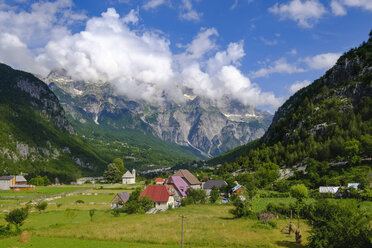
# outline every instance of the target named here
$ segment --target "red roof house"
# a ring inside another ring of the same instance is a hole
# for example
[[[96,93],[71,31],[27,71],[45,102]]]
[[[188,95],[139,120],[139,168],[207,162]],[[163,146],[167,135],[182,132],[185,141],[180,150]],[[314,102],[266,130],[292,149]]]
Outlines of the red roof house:
[[[159,185],[163,184],[165,180],[162,178],[156,178],[154,182],[156,183],[154,184],[161,184]]]
[[[141,192],[140,197],[144,197],[145,196],[151,198],[151,199],[155,204],[155,208],[164,210],[168,208],[170,206],[174,207],[174,202],[173,193],[168,190],[166,186],[162,185],[150,185],[145,188],[145,190]]]

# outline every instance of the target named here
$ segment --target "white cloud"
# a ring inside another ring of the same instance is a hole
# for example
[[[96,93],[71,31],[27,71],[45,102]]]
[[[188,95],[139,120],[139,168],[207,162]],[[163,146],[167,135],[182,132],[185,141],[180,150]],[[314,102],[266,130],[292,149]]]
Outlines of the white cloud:
[[[372,11],[372,1],[370,0],[342,0],[342,2],[345,6],[352,7],[359,7],[369,11]]]
[[[339,16],[343,16],[347,14],[347,13],[344,7],[340,2],[341,1],[336,0],[332,0],[331,5],[332,13],[335,15]]]
[[[268,40],[263,37],[260,37],[260,39],[264,44],[269,46],[273,46],[278,44],[278,40],[274,39],[275,40]],[[277,37],[279,37],[278,35]]]
[[[200,13],[194,10],[192,4],[191,0],[182,0],[181,11],[180,15],[178,16],[182,19],[190,21],[199,21],[202,15],[202,13]]]
[[[230,10],[232,10],[236,8],[238,6],[239,0],[234,0],[234,3],[230,6]]]
[[[0,33],[0,62],[5,63],[13,67],[24,70],[33,72],[39,74],[44,74],[50,72],[46,68],[42,68],[37,64],[31,51],[27,47],[27,45],[22,42],[17,36],[7,33]]]
[[[158,7],[166,3],[166,0],[150,0],[146,2],[142,7],[146,10],[153,9]]]
[[[281,58],[277,60],[273,62],[273,64],[267,67],[259,69],[258,71],[252,72],[250,74],[252,78],[266,77],[274,73],[282,73],[291,74],[296,73],[303,72],[306,70],[305,69],[297,67],[296,65],[288,63],[285,58]]]
[[[35,33],[56,29],[65,30],[58,35],[45,36],[46,42],[36,47],[30,47],[30,41],[27,35],[22,34],[11,26],[7,30],[5,26],[0,24],[3,31],[0,35],[0,60],[16,67],[46,76],[51,69],[58,68],[64,68],[72,78],[93,83],[100,80],[110,82],[115,86],[119,93],[127,96],[132,99],[139,99],[154,103],[161,103],[165,98],[179,102],[184,100],[182,89],[192,90],[194,94],[210,98],[217,103],[226,97],[254,106],[261,105],[270,105],[276,108],[282,103],[282,99],[278,98],[271,92],[263,92],[239,69],[240,61],[245,55],[243,41],[231,43],[224,49],[219,48],[216,43],[218,32],[215,28],[202,29],[190,43],[179,46],[184,51],[179,54],[173,54],[170,49],[170,41],[161,34],[147,29],[143,27],[139,30],[136,25],[139,19],[137,10],[132,10],[125,16],[121,17],[114,8],[110,8],[100,16],[88,19],[83,30],[77,33],[72,33],[65,21],[63,26],[59,24],[60,9],[52,12],[55,14],[46,15],[54,21],[49,23],[50,27],[46,28],[37,25],[30,27]],[[16,24],[22,20],[24,15],[34,15],[33,11],[14,13],[13,20]],[[30,26],[23,22],[23,29]]]
[[[325,53],[323,54],[319,54],[312,57],[306,57],[304,60],[311,69],[321,70],[330,68],[334,65],[335,65],[338,59],[341,55],[341,53]]]
[[[47,41],[53,37],[59,37],[64,35],[69,32],[66,27],[67,27],[77,21],[81,21],[86,19],[86,16],[82,13],[75,12],[71,9],[73,5],[72,0],[58,0],[54,2],[39,2],[33,3],[30,7],[30,13],[23,10],[18,10],[14,8],[7,9],[0,11],[0,33],[10,33],[18,37],[30,46],[36,46],[45,44]]]
[[[343,16],[347,14],[346,6],[347,7],[351,7],[360,8],[364,9],[368,11],[372,11],[372,1],[370,0],[332,0],[331,5],[332,13],[335,15],[339,16]]]
[[[293,0],[286,4],[279,4],[277,3],[269,9],[270,12],[279,15],[281,19],[291,19],[297,22],[300,27],[306,28],[310,28],[327,12],[324,6],[317,0]]]
[[[297,54],[297,50],[295,49],[291,49],[291,51],[289,53],[292,55],[296,55]]]
[[[139,15],[139,11],[138,9],[136,10],[132,9],[123,19],[124,22],[127,23],[137,24],[139,20],[138,15]]]
[[[311,84],[312,83],[308,80],[303,80],[305,81],[298,81],[291,85],[289,91],[292,94],[296,93],[299,90]]]

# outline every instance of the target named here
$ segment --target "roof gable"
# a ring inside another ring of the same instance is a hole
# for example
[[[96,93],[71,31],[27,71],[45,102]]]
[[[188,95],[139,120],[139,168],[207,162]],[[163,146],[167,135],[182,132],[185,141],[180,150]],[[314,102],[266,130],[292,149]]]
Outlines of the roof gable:
[[[123,193],[118,193],[117,196],[125,203],[128,201],[130,196],[128,192],[121,192]]]
[[[173,175],[175,176],[179,176],[185,179],[188,184],[191,185],[200,185],[201,183],[194,175],[187,170],[183,169],[179,170]]]
[[[203,184],[203,188],[206,189],[212,189],[212,187],[220,188],[222,186],[228,184],[223,180],[210,180],[208,181]]]
[[[2,176],[1,175],[0,180],[10,180],[14,178],[14,176]]]
[[[168,184],[173,184],[177,190],[184,198],[186,195],[186,191],[190,188],[188,184],[179,176],[172,176],[168,178],[166,182]]]
[[[133,178],[134,176],[129,170],[123,174],[122,178]]]
[[[27,182],[27,180],[22,176],[16,176],[16,182]]]
[[[146,187],[144,191],[141,192],[140,197],[144,197],[145,196],[151,198],[152,201],[155,202],[168,202],[170,194],[171,196],[172,194],[172,193],[168,191],[168,190],[165,185],[150,185]]]

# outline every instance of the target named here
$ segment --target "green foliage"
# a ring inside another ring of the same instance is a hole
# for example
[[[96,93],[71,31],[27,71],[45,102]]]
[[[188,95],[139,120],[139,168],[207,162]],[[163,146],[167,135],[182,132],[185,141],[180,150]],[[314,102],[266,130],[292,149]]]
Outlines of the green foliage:
[[[47,208],[48,204],[47,202],[43,201],[44,202],[39,202],[39,203],[35,205],[35,207],[39,212],[43,211]]]
[[[263,187],[270,188],[275,180],[275,172],[267,178],[260,175],[266,175],[265,163],[277,164],[281,168],[290,168],[301,164],[306,166],[306,171],[297,171],[294,176],[288,179],[294,182],[301,182],[308,187],[314,188],[327,185],[340,185],[364,178],[372,167],[372,163],[368,159],[372,153],[372,98],[370,92],[370,87],[372,83],[372,74],[365,69],[372,66],[372,44],[371,40],[362,44],[359,48],[350,50],[339,59],[336,66],[328,71],[325,75],[308,86],[300,90],[289,99],[278,109],[268,130],[260,140],[235,149],[237,152],[235,158],[231,158],[232,153],[227,153],[218,157],[218,163],[226,163],[216,171],[222,176],[235,171],[251,172],[238,175],[237,180],[247,188]],[[274,183],[273,187],[280,186],[282,190],[288,189],[288,185]],[[337,162],[337,166],[329,166]]]
[[[77,215],[76,211],[73,209],[67,208],[64,213],[65,216],[68,220],[69,218],[71,222]]]
[[[90,209],[89,212],[90,221],[92,222],[93,221],[93,217],[96,211],[96,209]]]
[[[103,175],[104,175],[105,180],[109,183],[115,183],[120,182],[121,179],[123,174],[121,172],[117,165],[113,163],[111,163],[107,165],[107,169],[105,170]]]
[[[290,188],[290,192],[292,196],[292,197],[296,198],[298,201],[302,201],[307,198],[309,197],[309,195],[307,187],[303,184],[296,184],[298,185],[294,185]]]
[[[47,176],[41,177],[40,175],[36,177],[35,177],[31,179],[30,179],[29,183],[32,185],[39,186],[46,186],[51,185],[51,182]]]
[[[349,202],[336,203],[325,200],[321,200],[316,203],[314,209],[313,209],[309,218],[309,223],[312,227],[310,234],[308,247],[313,248],[338,248],[349,247],[351,248],[372,247],[372,240],[369,238],[372,237],[372,229],[370,223],[372,220],[370,212],[369,214],[359,208],[356,202]]]
[[[23,225],[24,222],[28,216],[28,209],[26,208],[17,208],[10,211],[10,212],[5,215],[5,220],[10,224],[11,224],[15,225],[18,230],[19,228],[19,227]]]
[[[220,195],[219,192],[218,188],[214,186],[213,186],[210,193],[210,201],[211,203],[215,203],[218,199]]]
[[[154,207],[154,202],[152,202],[151,198],[147,197],[140,197],[140,192],[141,194],[142,189],[138,187],[131,194],[128,201],[124,204],[123,211],[129,214],[134,214],[138,213],[139,214],[143,214],[150,210],[150,209]]]
[[[181,205],[184,206],[192,204],[202,204],[206,203],[207,199],[207,197],[206,192],[202,189],[194,189],[190,188],[185,192],[187,193],[187,197],[183,198],[181,201]]]
[[[1,129],[0,138],[1,147],[18,157],[16,160],[0,153],[0,168],[1,174],[17,174],[21,172],[28,172],[30,179],[39,175],[44,175],[50,178],[58,177],[61,182],[70,182],[81,176],[83,172],[88,175],[96,174],[100,174],[105,163],[103,159],[93,151],[91,147],[85,143],[78,137],[67,130],[68,124],[65,119],[63,110],[56,97],[50,90],[47,85],[31,74],[15,70],[3,64],[0,64],[0,73],[1,77],[0,84],[0,131]],[[40,89],[40,98],[35,98],[18,87],[9,87],[16,84],[21,80],[29,83],[31,87]],[[24,144],[36,151],[29,153],[27,158],[22,158],[17,149],[17,143]],[[75,162],[76,158],[85,163],[90,163],[84,169]],[[53,156],[54,151],[58,152],[58,157]]]
[[[244,201],[237,197],[233,202],[233,204],[235,208],[230,210],[230,213],[233,214],[235,218],[247,217],[255,219],[257,217],[252,208],[252,202],[248,201]]]
[[[84,201],[80,199],[79,199],[74,202],[77,204],[84,204]]]

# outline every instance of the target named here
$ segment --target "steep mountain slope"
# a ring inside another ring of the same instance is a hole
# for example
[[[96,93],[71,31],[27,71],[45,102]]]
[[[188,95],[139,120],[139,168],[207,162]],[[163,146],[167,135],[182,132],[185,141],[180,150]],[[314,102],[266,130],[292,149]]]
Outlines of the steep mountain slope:
[[[273,118],[273,122],[263,137],[256,143],[239,150],[239,158],[232,158],[231,153],[212,159],[209,163],[233,162],[223,167],[221,171],[255,171],[264,163],[275,163],[282,167],[292,168],[295,173],[294,177],[298,179],[305,178],[310,185],[329,184],[338,185],[345,181],[359,179],[365,176],[371,167],[370,159],[372,152],[372,43],[372,36],[368,41],[363,43],[359,48],[353,49],[340,57],[336,65],[332,68],[322,77],[307,87],[300,90],[284,103],[278,110]]]
[[[217,107],[209,100],[185,94],[185,104],[179,104],[168,102],[161,106],[152,105],[144,101],[132,101],[125,97],[117,94],[115,90],[110,84],[101,82],[92,83],[80,81],[75,81],[68,77],[64,70],[53,70],[45,80],[59,98],[76,130],[83,130],[89,122],[90,128],[99,129],[104,132],[116,131],[120,133],[125,132],[139,132],[144,134],[148,137],[153,136],[165,141],[185,148],[192,151],[200,156],[208,157],[219,154],[262,136],[270,123],[272,116],[267,112],[245,107],[238,103],[226,99],[226,103],[220,105],[228,107]]]
[[[31,176],[40,174],[49,176],[51,178],[57,177],[63,182],[69,181],[83,174],[100,174],[102,171],[106,162],[87,145],[82,140],[76,136],[74,130],[67,120],[63,109],[60,105],[57,98],[44,82],[42,82],[31,74],[15,70],[4,64],[0,64],[0,161],[0,175],[5,174],[16,174],[20,172],[27,172]]]

